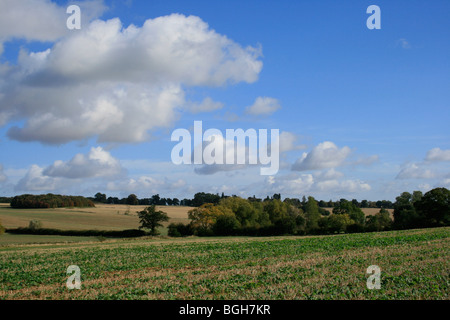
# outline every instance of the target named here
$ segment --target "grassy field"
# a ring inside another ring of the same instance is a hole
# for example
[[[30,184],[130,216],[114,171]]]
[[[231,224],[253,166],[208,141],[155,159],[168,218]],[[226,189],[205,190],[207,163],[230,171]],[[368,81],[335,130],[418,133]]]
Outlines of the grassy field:
[[[246,237],[166,239],[160,238],[109,240],[101,243],[96,242],[57,244],[38,244],[4,247],[0,249],[0,299],[444,299],[448,300],[450,291],[449,261],[450,228],[430,229],[327,236],[253,238]],[[371,265],[378,265],[381,269],[381,290],[369,290],[366,286],[366,268]],[[69,265],[80,266],[82,286],[81,290],[69,290],[66,286],[67,277],[66,270]]]
[[[0,222],[6,228],[28,227],[30,220],[39,220],[43,223],[42,227],[65,230],[114,230],[137,229],[139,226],[139,220],[136,212],[143,210],[146,206],[111,205],[105,204],[98,204],[93,208],[66,208],[44,209],[15,209],[10,207],[9,204],[0,204]],[[171,220],[163,225],[167,226],[171,222],[179,223],[178,222],[188,223],[187,211],[192,207],[174,206],[157,206],[157,210],[162,210],[166,212]],[[163,227],[161,233],[167,232]]]

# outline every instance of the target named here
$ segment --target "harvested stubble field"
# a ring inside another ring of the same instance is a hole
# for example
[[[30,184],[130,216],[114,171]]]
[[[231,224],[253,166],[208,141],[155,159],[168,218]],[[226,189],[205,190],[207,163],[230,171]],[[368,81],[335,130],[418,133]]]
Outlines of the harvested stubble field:
[[[449,299],[450,271],[449,260],[450,228],[443,228],[359,234],[324,236],[254,238],[245,237],[227,238],[206,238],[164,239],[158,238],[115,240],[88,243],[15,246],[0,248],[0,299],[269,299]],[[82,286],[81,290],[69,290],[66,286],[67,277],[66,270],[69,265],[80,266]],[[381,290],[369,290],[366,286],[367,275],[366,270],[369,265],[378,265],[381,269]]]
[[[38,220],[42,222],[44,228],[51,228],[63,230],[114,230],[137,229],[139,226],[139,220],[137,212],[143,210],[146,206],[139,206],[100,204],[96,204],[96,207],[82,208],[66,208],[44,209],[17,209],[11,208],[9,204],[4,203],[0,203],[0,220],[2,225],[7,228],[27,227],[31,220]],[[165,227],[170,223],[189,223],[188,216],[188,211],[193,207],[175,206],[157,206],[157,210],[162,210],[166,212],[170,218],[170,222],[164,223]],[[166,233],[166,228],[163,228],[162,234]]]

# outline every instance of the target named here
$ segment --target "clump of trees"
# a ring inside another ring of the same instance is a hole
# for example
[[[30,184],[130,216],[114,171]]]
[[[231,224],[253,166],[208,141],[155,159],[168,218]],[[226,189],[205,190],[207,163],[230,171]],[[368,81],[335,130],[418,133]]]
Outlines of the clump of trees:
[[[95,207],[94,203],[90,200],[84,197],[80,196],[74,196],[56,195],[51,193],[43,195],[34,195],[26,194],[13,197],[11,201],[10,206],[14,208],[47,208],[70,207]]]
[[[0,197],[0,203],[10,203],[12,199],[12,197]]]
[[[396,201],[394,207],[394,227],[397,229],[404,229],[426,227],[433,227],[446,226],[450,225],[450,191],[445,188],[436,188],[429,191],[423,195],[421,191],[414,191],[412,194],[408,192],[404,192],[396,198]]]
[[[407,192],[402,193],[392,205],[394,209],[393,219],[386,208],[380,208],[379,212],[366,217],[358,202],[342,199],[335,202],[331,213],[320,206],[318,201],[311,197],[300,199],[286,199],[282,201],[278,193],[271,198],[267,198],[263,200],[252,197],[245,199],[236,196],[228,197],[221,197],[214,203],[204,203],[188,212],[190,225],[176,224],[169,225],[169,236],[185,236],[194,234],[202,236],[253,235],[270,235],[291,234],[295,235],[316,234],[326,234],[379,231],[398,229],[445,226],[450,225],[450,191],[445,188],[435,188],[424,195],[419,191],[415,191],[411,194]]]

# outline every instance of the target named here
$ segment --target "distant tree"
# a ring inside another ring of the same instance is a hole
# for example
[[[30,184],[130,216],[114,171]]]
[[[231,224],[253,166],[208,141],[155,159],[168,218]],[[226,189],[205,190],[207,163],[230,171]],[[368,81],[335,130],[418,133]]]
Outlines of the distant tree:
[[[158,195],[160,194],[156,194],[152,196],[151,199],[151,204],[155,205],[159,205],[161,200],[160,196]]]
[[[301,201],[303,206],[306,205],[307,200],[304,194],[302,197],[302,201]]]
[[[118,197],[108,197],[106,201],[106,203],[111,204],[119,204],[120,200]]]
[[[162,226],[161,222],[165,222],[169,220],[169,218],[165,212],[161,211],[156,211],[156,205],[152,205],[137,213],[140,220],[140,229],[149,229],[151,235],[157,235],[156,228]]]
[[[333,233],[341,233],[346,232],[348,227],[351,225],[355,224],[355,221],[350,218],[349,214],[333,214],[328,217],[328,226],[329,230]]]
[[[450,225],[450,191],[445,188],[436,188],[429,191],[422,197],[414,203],[414,208],[415,207],[420,218],[423,222],[424,226],[429,226],[433,227],[438,226],[445,226]]]
[[[365,222],[365,215],[361,209],[354,204],[356,203],[348,201],[344,199],[341,199],[337,205],[333,208],[333,214],[348,214],[350,218],[351,219],[355,221],[355,223],[356,223],[362,226]]]
[[[366,218],[366,230],[369,231],[382,231],[391,229],[393,222],[392,218],[391,218],[389,213],[386,209],[382,208],[381,208],[379,212],[374,215],[368,216]]]
[[[307,232],[317,232],[319,228],[319,221],[321,218],[317,201],[311,196],[309,196],[307,201],[304,206],[304,210],[306,219],[306,228]]]
[[[192,205],[198,207],[206,203],[218,204],[221,198],[218,194],[213,194],[209,193],[199,192],[194,195],[194,197]]]
[[[31,230],[35,230],[43,228],[42,227],[42,222],[39,220],[31,220],[29,223],[29,227],[27,227]]]
[[[215,224],[218,217],[225,214],[228,215],[234,215],[231,210],[223,206],[217,206],[213,204],[209,203],[205,203],[200,206],[195,208],[188,211],[188,217],[191,221],[191,226],[199,232],[201,233],[206,232],[212,232],[212,226]]]
[[[302,205],[301,201],[297,198],[286,198],[282,201],[289,204],[295,207],[300,208],[302,207]]]
[[[219,215],[216,219],[216,220],[212,227],[212,232],[213,230],[214,235],[221,236],[234,235],[241,226],[239,222],[236,218],[235,215],[223,214],[224,215]]]
[[[353,205],[357,207],[361,207],[361,206],[357,199],[352,199],[352,201],[351,201]]]
[[[356,223],[361,226],[363,226],[365,222],[366,217],[363,211],[358,207],[357,207],[355,203],[344,199],[341,199],[333,209],[333,214],[348,214],[351,220],[352,219]]]
[[[235,216],[239,223],[243,227],[255,227],[259,225],[261,216],[263,209],[263,205],[265,209],[266,204],[262,204],[258,202],[252,202],[242,198],[238,197],[229,197],[220,200],[220,205],[225,208],[228,208]]]
[[[94,199],[95,202],[106,203],[107,201],[107,199],[106,194],[104,194],[99,192],[95,194]]]
[[[361,208],[368,208],[368,200],[362,200],[361,203]]]
[[[126,204],[131,205],[138,205],[139,203],[139,201],[136,195],[134,194],[130,194],[127,198],[126,200]]]
[[[318,203],[319,207],[322,208],[327,207],[327,202],[323,201],[325,200],[320,200]]]
[[[330,215],[330,211],[327,211],[329,210],[323,208],[319,206],[319,212],[322,216],[326,216]]]
[[[411,198],[411,201],[413,205],[417,202],[421,200],[423,196],[423,193],[420,191],[413,191]]]
[[[193,235],[193,231],[192,228],[190,224],[186,225],[182,223],[172,223],[168,225],[168,236],[175,237],[181,237]]]
[[[413,204],[412,199],[412,194],[408,192],[403,192],[400,196],[396,197],[396,201],[394,204],[394,229],[403,229],[419,227],[420,225],[420,218]]]

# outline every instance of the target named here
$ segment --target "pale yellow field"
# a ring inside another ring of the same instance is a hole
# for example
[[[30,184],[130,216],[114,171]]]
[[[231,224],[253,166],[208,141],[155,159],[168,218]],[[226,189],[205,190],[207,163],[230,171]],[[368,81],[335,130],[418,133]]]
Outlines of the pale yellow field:
[[[361,209],[364,213],[367,216],[374,215],[380,211],[380,208],[361,208]],[[392,218],[393,216],[393,209],[386,209],[390,214]],[[332,213],[333,208],[323,208],[325,209]]]
[[[105,204],[96,204],[96,208],[67,208],[45,209],[13,209],[7,204],[0,204],[0,221],[5,228],[28,227],[30,220],[40,220],[45,228],[52,228],[64,230],[114,230],[137,229],[139,226],[139,220],[137,212],[143,210],[146,206],[113,205]],[[168,222],[164,223],[165,226],[173,222],[177,223],[180,222],[187,223],[189,222],[187,213],[192,207],[172,206],[157,206],[157,210],[161,210],[167,213],[170,219]]]

